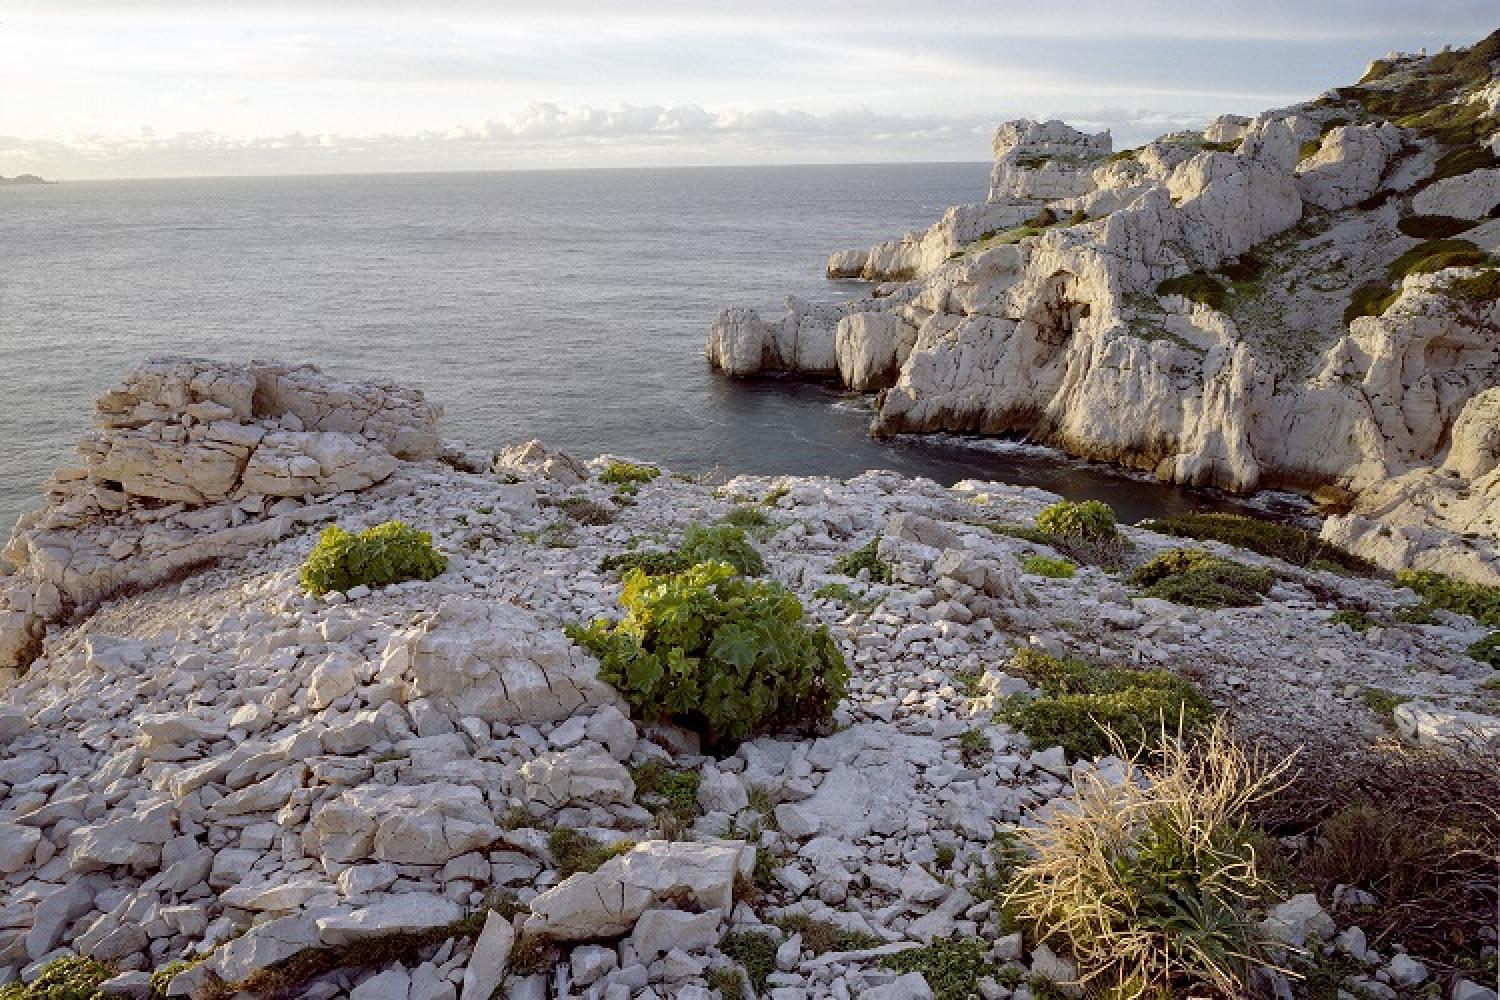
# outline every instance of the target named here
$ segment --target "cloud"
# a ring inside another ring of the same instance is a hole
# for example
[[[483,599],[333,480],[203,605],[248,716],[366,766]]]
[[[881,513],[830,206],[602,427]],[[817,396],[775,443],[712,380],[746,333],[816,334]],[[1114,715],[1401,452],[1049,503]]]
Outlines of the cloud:
[[[890,115],[859,107],[819,114],[795,109],[709,110],[696,105],[595,107],[543,103],[476,124],[416,132],[352,135],[295,131],[276,135],[237,137],[206,130],[160,134],[147,127],[130,134],[72,133],[51,141],[0,135],[0,173],[33,172],[66,179],[121,177],[467,169],[624,164],[903,160],[987,160],[994,126],[1011,115]],[[1113,130],[1118,145],[1130,145],[1166,131],[1201,125],[1204,117],[1193,113],[1104,108],[1064,116],[1082,128]]]

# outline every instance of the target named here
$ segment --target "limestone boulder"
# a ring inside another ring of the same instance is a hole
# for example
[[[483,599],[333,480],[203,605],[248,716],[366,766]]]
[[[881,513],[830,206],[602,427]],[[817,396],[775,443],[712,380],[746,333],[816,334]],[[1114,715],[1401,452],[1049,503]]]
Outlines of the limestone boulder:
[[[415,785],[386,786],[368,785],[348,789],[313,813],[307,836],[311,850],[332,861],[350,863],[371,859],[402,864],[441,864],[468,852],[486,847],[497,839],[500,832],[479,788],[438,781]]]

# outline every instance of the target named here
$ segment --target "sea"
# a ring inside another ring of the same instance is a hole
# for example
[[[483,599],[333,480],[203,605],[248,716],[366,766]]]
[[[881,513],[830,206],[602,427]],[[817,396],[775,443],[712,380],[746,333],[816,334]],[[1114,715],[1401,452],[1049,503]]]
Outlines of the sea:
[[[968,477],[1039,486],[1072,498],[1104,498],[1126,519],[1202,507],[1236,507],[1236,501],[1210,491],[1183,490],[1020,442],[947,435],[870,439],[868,398],[784,377],[730,381],[711,372],[703,354],[709,326],[720,307],[739,304],[779,315],[786,295],[834,301],[871,294],[868,285],[823,278],[828,253],[897,237],[935,222],[947,206],[984,199],[987,163],[527,171],[78,182],[0,190],[0,540],[21,511],[40,505],[42,484],[53,469],[68,462],[97,397],[143,358],[168,354],[309,361],[338,373],[417,386],[445,406],[444,435],[491,448],[535,438],[583,457],[612,453],[653,461],[684,473],[851,476],[875,468],[951,483]]]

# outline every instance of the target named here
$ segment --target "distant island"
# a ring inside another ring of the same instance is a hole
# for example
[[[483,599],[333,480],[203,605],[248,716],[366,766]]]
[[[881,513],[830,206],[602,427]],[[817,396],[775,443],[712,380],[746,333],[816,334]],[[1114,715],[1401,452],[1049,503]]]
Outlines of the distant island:
[[[11,178],[0,176],[0,185],[31,185],[57,183],[56,182],[48,181],[41,177],[33,174],[21,174]]]

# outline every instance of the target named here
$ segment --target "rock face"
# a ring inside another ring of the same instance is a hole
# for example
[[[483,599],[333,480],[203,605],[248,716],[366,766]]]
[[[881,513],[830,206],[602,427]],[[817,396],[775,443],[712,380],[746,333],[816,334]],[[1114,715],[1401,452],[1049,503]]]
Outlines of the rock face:
[[[81,467],[59,470],[48,485],[48,507],[21,519],[0,559],[0,682],[31,661],[45,626],[74,608],[86,608],[124,587],[147,585],[201,563],[267,543],[328,512],[308,500],[369,488],[390,478],[401,460],[435,459],[441,449],[436,425],[442,411],[417,392],[392,385],[334,379],[309,366],[267,362],[237,364],[180,358],[148,361],[97,401],[96,428],[80,440]]]
[[[1357,495],[1350,518],[1330,522],[1329,537],[1387,566],[1428,565],[1479,582],[1500,583],[1500,530],[1494,511],[1495,488],[1464,454],[1461,438],[1490,435],[1497,425],[1493,407],[1474,402],[1500,382],[1500,305],[1492,294],[1453,294],[1454,281],[1477,277],[1469,259],[1434,260],[1403,280],[1399,260],[1423,242],[1396,228],[1406,214],[1438,215],[1483,223],[1458,236],[1483,252],[1500,250],[1500,223],[1485,221],[1500,202],[1500,169],[1484,166],[1434,181],[1434,165],[1463,145],[1440,128],[1402,127],[1366,109],[1382,90],[1423,90],[1430,64],[1414,57],[1378,81],[1251,119],[1220,118],[1202,133],[1176,133],[1112,156],[1109,134],[1088,135],[1059,122],[1012,121],[998,128],[989,202],[955,207],[927,232],[830,259],[829,275],[885,282],[873,297],[829,309],[795,301],[779,322],[739,308],[721,313],[710,336],[709,360],[729,376],[781,370],[837,377],[850,389],[878,393],[872,433],[953,432],[1020,435],[1084,456],[1152,471],[1163,480],[1232,490],[1336,488]],[[1469,102],[1490,102],[1497,88],[1492,75],[1448,97],[1428,118],[1469,114]],[[1354,315],[1355,292],[1381,275],[1393,301],[1376,315]]]

